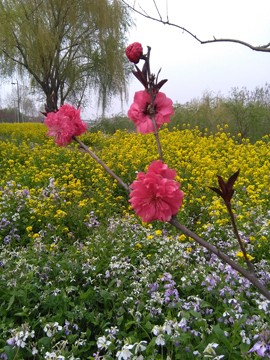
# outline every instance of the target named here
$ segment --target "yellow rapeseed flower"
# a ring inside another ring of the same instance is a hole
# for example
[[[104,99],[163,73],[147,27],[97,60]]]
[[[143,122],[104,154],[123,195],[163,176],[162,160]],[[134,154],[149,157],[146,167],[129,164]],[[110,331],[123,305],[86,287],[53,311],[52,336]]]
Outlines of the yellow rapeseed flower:
[[[88,199],[84,199],[80,201],[79,202],[78,206],[81,207],[85,207],[87,205]]]
[[[236,256],[240,258],[244,258],[244,256],[243,252],[240,251],[236,253]],[[255,258],[249,254],[247,254],[248,261],[249,260],[251,261]]]
[[[67,213],[64,211],[60,209],[59,208],[56,212],[56,215],[55,213],[54,218],[62,218],[66,217]]]
[[[71,145],[65,148],[56,147],[53,140],[45,136],[47,129],[43,124],[4,124],[0,123],[0,135],[9,136],[11,141],[0,141],[2,176],[0,182],[0,186],[3,193],[9,188],[19,189],[19,185],[28,187],[31,196],[25,202],[30,212],[31,223],[44,225],[45,221],[54,217],[56,221],[70,214],[70,208],[76,204],[86,209],[93,210],[101,217],[110,212],[135,216],[129,203],[124,201],[124,194],[118,191],[120,185],[107,174],[91,157]],[[244,139],[239,145],[239,138],[233,139],[227,132],[226,126],[219,126],[217,134],[206,134],[186,126],[184,130],[175,129],[171,131],[164,127],[159,133],[166,163],[177,172],[177,178],[185,194],[184,209],[193,214],[193,209],[202,215],[196,225],[198,233],[208,229],[204,224],[209,222],[213,228],[226,224],[225,216],[226,208],[221,200],[208,189],[217,186],[216,175],[220,175],[226,179],[240,168],[240,174],[235,184],[235,194],[233,198],[233,205],[242,225],[253,220],[254,210],[259,209],[261,215],[266,213],[269,206],[269,158],[270,144],[268,135],[254,144]],[[135,179],[138,171],[144,171],[153,160],[157,159],[157,149],[154,136],[118,131],[112,135],[87,132],[83,137],[92,147],[99,157],[130,185]],[[61,202],[63,214],[55,212]],[[141,224],[146,228],[152,229],[152,224]]]
[[[178,240],[182,242],[187,240],[187,239],[186,235],[182,234],[178,236]]]
[[[58,246],[54,243],[52,243],[49,248],[49,251],[54,251],[57,247]]]

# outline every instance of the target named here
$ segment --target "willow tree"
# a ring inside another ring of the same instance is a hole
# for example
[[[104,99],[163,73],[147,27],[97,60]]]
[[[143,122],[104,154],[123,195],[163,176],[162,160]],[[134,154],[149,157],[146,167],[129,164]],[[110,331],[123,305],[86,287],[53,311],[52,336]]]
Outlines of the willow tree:
[[[0,0],[0,69],[2,76],[10,76],[14,73],[27,74],[30,78],[32,85],[39,89],[45,94],[47,111],[52,111],[69,99],[73,99],[78,106],[85,97],[85,90],[89,88],[97,91],[104,110],[112,94],[126,95],[127,63],[124,55],[125,35],[130,25],[129,14],[119,0]]]

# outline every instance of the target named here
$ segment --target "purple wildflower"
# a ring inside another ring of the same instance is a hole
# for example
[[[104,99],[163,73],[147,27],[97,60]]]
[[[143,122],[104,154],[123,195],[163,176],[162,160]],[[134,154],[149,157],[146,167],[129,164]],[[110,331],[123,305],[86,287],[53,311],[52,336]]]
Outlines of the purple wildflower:
[[[270,360],[270,330],[265,330],[260,334],[255,337],[259,339],[249,351],[249,353],[254,352],[258,353],[256,354],[262,357],[269,358]]]

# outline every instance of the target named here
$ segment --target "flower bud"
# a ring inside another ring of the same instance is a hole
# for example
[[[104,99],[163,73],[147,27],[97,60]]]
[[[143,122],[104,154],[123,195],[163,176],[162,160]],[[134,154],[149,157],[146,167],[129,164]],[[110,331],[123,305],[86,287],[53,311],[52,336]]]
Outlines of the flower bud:
[[[139,61],[143,53],[143,49],[141,44],[137,42],[135,42],[131,44],[126,48],[126,55],[130,62],[137,64]]]

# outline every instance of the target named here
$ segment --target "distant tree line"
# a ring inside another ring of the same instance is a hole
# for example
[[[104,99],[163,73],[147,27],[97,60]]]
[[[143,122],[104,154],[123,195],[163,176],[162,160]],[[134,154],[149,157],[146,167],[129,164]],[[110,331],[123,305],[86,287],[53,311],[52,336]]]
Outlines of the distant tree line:
[[[40,116],[35,116],[27,115],[23,113],[18,114],[18,109],[16,108],[2,108],[4,109],[0,109],[0,123],[7,123],[26,122],[42,122],[44,118],[44,114],[43,116],[40,112]]]
[[[224,126],[227,123],[228,129],[232,134],[237,135],[241,138],[248,138],[253,142],[265,135],[270,133],[270,84],[266,84],[262,87],[256,87],[255,90],[249,90],[244,87],[240,89],[236,87],[232,89],[227,97],[212,94],[208,92],[203,95],[201,99],[195,99],[184,104],[175,104],[175,114],[171,123],[170,127],[176,126],[181,128],[185,124],[190,124],[191,127],[197,127],[203,132],[206,128],[211,132],[215,132],[218,125]]]
[[[222,126],[227,125],[227,131],[241,139],[248,138],[253,142],[270,133],[270,84],[266,84],[262,87],[258,87],[253,90],[249,90],[245,87],[241,88],[232,88],[228,96],[218,95],[208,92],[203,94],[202,98],[194,99],[184,104],[175,104],[175,113],[168,126],[171,130],[175,127],[179,129],[196,127],[203,132],[213,133],[217,132],[218,125]],[[130,131],[135,131],[133,124],[125,115],[118,115],[111,118],[102,118],[91,125],[91,131],[102,131],[106,133],[113,133],[118,129]]]

